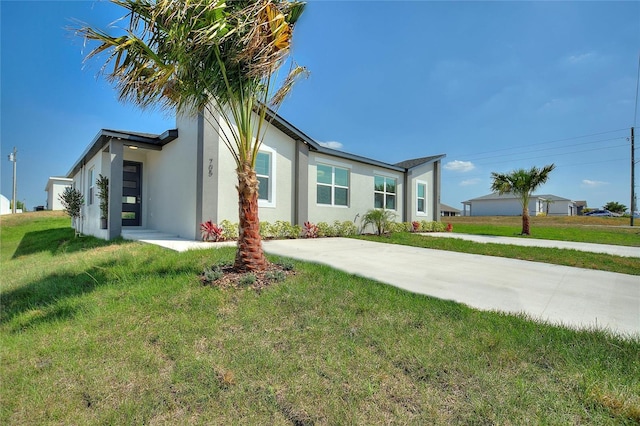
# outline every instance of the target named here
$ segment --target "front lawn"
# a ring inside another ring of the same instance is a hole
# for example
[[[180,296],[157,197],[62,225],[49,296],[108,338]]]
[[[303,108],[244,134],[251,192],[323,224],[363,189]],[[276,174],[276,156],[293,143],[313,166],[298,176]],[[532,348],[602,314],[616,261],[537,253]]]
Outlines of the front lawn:
[[[0,327],[0,423],[14,425],[53,424],[582,424],[637,424],[640,420],[640,339],[622,339],[603,332],[577,331],[536,323],[521,317],[477,311],[458,304],[415,294],[318,265],[296,262],[296,274],[260,292],[240,288],[223,290],[201,285],[197,275],[208,265],[233,258],[234,249],[226,248],[176,253],[158,247],[123,241],[111,243],[87,237],[75,239],[67,218],[32,214],[16,219],[3,217],[0,232],[2,271]]]

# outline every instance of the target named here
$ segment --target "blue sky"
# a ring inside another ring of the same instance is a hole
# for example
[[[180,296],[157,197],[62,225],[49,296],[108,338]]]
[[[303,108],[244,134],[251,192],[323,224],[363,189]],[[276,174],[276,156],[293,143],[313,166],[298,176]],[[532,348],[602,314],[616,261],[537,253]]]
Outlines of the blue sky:
[[[629,128],[634,125],[640,41],[640,2],[443,2],[329,1],[311,0],[294,34],[294,58],[312,72],[308,79],[299,81],[279,112],[286,119],[318,141],[352,153],[392,163],[415,157],[443,154],[442,202],[460,209],[462,201],[489,193],[490,173],[555,163],[557,168],[540,192],[586,201],[591,208],[613,200],[630,206],[630,161]],[[1,193],[11,199],[12,171],[7,155],[15,145],[18,150],[18,197],[29,209],[46,203],[45,185],[49,176],[65,175],[100,129],[107,128],[159,133],[174,126],[174,118],[168,113],[146,111],[118,102],[113,88],[97,75],[100,63],[82,64],[83,45],[65,30],[73,18],[104,28],[122,14],[120,9],[104,1],[1,1],[0,5],[1,33],[1,90],[0,95]]]

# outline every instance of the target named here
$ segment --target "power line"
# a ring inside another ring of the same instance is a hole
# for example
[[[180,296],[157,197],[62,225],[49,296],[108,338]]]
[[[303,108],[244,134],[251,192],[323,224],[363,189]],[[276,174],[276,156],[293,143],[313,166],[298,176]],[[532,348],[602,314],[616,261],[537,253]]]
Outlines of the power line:
[[[567,141],[595,136],[623,131],[628,131],[627,127],[622,129],[619,129],[606,131],[585,135],[566,138],[553,140],[545,142],[540,142],[529,144],[521,145],[517,147],[502,148],[494,150],[475,153],[467,154],[467,156],[471,156],[488,154],[496,152],[499,152],[516,149],[524,147],[537,146],[547,144]]]

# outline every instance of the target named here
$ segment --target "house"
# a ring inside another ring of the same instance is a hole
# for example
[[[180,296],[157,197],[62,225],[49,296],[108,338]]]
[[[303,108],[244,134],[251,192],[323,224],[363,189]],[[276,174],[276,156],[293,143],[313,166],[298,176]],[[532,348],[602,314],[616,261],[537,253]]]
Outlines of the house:
[[[12,212],[11,207],[11,201],[3,195],[0,194],[0,215],[9,214],[13,213]]]
[[[238,196],[235,188],[237,180],[233,158],[219,136],[230,128],[213,129],[208,123],[211,119],[201,114],[195,117],[178,116],[176,128],[160,134],[150,134],[102,129],[96,136],[68,173],[74,187],[83,193],[85,200],[80,220],[76,222],[77,231],[102,238],[111,239],[120,236],[123,227],[137,227],[156,230],[189,239],[199,239],[201,223],[208,220],[218,223],[225,220],[238,223]],[[287,221],[294,224],[342,221],[355,221],[370,209],[377,207],[394,210],[398,220],[407,221],[420,220],[435,221],[439,219],[440,180],[442,155],[418,158],[391,164],[323,147],[277,114],[271,113],[271,121],[257,157],[256,171],[260,182],[259,197],[259,217],[264,222]],[[101,229],[99,203],[95,181],[100,174],[109,178],[108,229]]]
[[[520,216],[522,213],[522,206],[520,202],[520,198],[512,194],[508,193],[501,195],[498,192],[468,200],[463,202],[463,216]],[[529,202],[529,215],[534,216],[544,214],[558,216],[572,216],[577,214],[577,207],[574,201],[561,197],[549,194],[543,195],[532,195]]]
[[[60,200],[60,195],[64,192],[66,188],[71,187],[74,179],[63,177],[49,177],[47,184],[45,188],[45,192],[47,192],[47,197],[46,210],[65,210]]]
[[[440,208],[441,216],[443,217],[460,216],[462,211],[455,208],[442,203],[440,203]]]

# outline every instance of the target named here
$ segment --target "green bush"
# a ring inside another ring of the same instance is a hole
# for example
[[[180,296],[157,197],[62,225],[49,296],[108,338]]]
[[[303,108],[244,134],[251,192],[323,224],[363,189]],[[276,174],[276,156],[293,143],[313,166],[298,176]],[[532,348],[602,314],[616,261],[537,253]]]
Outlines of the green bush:
[[[339,222],[341,221],[335,220],[333,226],[333,232],[334,236],[343,237],[351,236],[358,234],[358,227],[351,221],[345,221]]]
[[[325,222],[320,222],[317,224],[318,232],[318,236],[321,237],[333,237],[335,236],[335,232],[332,226]]]
[[[396,214],[392,211],[384,209],[370,209],[362,218],[362,227],[364,231],[368,225],[372,225],[378,236],[390,231],[389,226],[395,220]]]
[[[219,225],[222,229],[222,235],[225,240],[236,240],[239,235],[239,229],[238,224],[232,223],[225,219]]]

